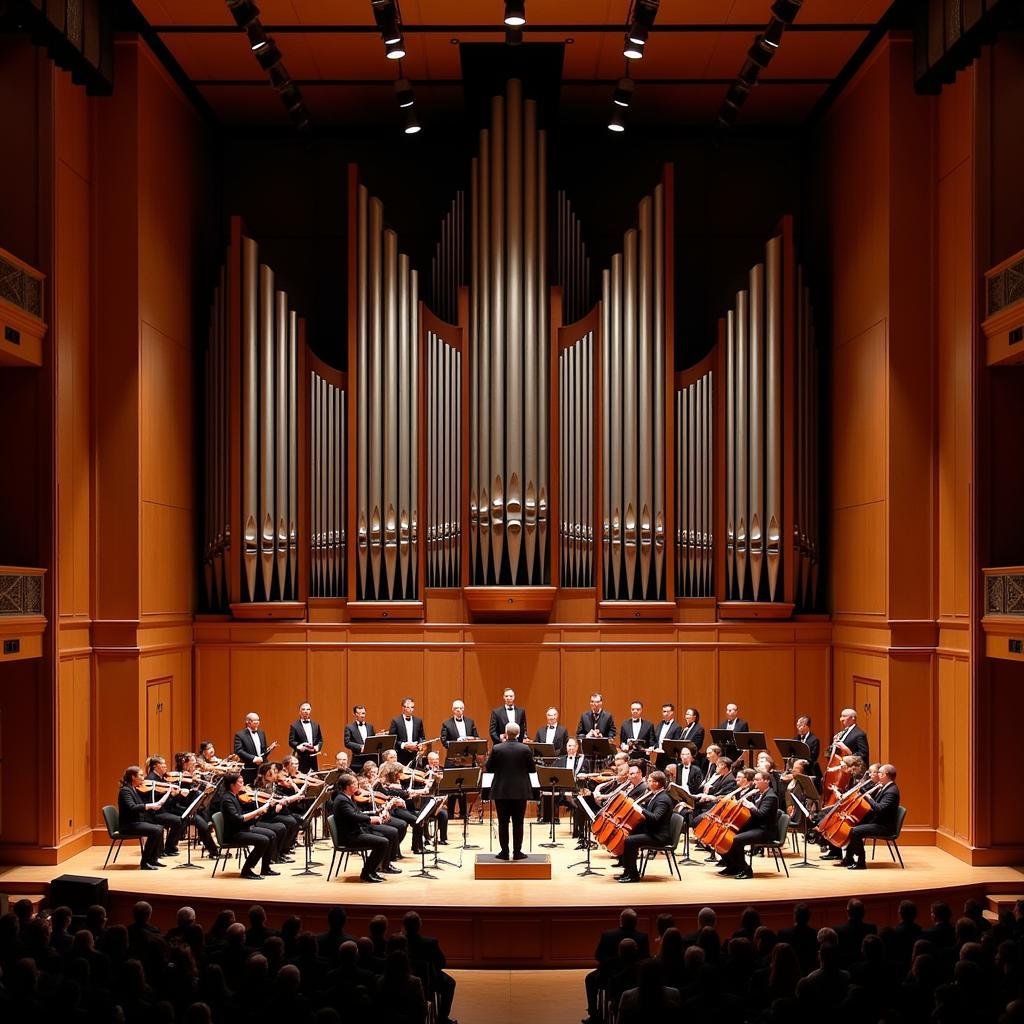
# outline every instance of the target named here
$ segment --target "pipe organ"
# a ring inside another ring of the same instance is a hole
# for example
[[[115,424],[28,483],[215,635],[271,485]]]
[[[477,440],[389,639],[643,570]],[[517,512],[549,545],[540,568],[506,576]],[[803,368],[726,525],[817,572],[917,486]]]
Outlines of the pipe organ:
[[[202,563],[207,609],[239,616],[302,617],[310,600],[346,610],[349,617],[423,617],[426,591],[461,589],[472,614],[514,616],[505,605],[550,609],[555,587],[594,595],[595,617],[780,616],[818,608],[820,550],[818,365],[811,300],[797,261],[789,217],[747,272],[704,360],[675,372],[673,186],[672,170],[637,206],[636,221],[600,273],[600,299],[592,305],[590,260],[581,225],[564,192],[554,197],[556,261],[548,280],[546,146],[534,105],[514,80],[493,102],[470,168],[469,217],[460,191],[444,214],[431,268],[432,309],[420,301],[418,273],[385,220],[384,205],[348,170],[348,362],[344,372],[321,361],[305,344],[304,325],[235,217],[226,259],[214,288],[205,358],[205,475]]]
[[[547,225],[545,134],[536,128],[536,103],[523,99],[521,82],[510,80],[506,96],[492,99],[490,127],[480,131],[478,156],[472,161],[469,342],[470,350],[470,483],[471,581],[477,585],[540,585],[549,580],[548,515],[549,314],[546,265]]]
[[[665,214],[664,185],[660,185],[639,203],[638,227],[625,232],[623,250],[612,257],[610,269],[603,272],[602,394],[606,411],[602,442],[602,463],[605,468],[603,501],[604,599],[615,601],[664,600],[666,596],[665,413],[666,340],[665,327]]]
[[[355,511],[357,535],[355,601],[389,601],[416,600],[419,591],[418,524],[419,488],[419,325],[418,272],[410,267],[408,255],[399,252],[396,232],[384,227],[383,204],[360,185],[357,195],[355,280],[356,284],[354,358],[356,374],[355,391]]]

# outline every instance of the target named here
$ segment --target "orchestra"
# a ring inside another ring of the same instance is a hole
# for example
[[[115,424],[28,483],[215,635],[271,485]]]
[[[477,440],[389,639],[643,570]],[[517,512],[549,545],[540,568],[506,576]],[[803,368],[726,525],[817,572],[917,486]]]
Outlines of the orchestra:
[[[572,807],[573,834],[582,847],[595,847],[582,806],[586,802],[594,827],[613,836],[627,882],[637,880],[635,852],[664,832],[662,806],[679,815],[709,862],[720,863],[721,874],[744,879],[751,873],[743,852],[772,836],[778,814],[786,812],[820,848],[820,859],[856,870],[865,869],[864,842],[894,834],[900,808],[895,765],[866,762],[868,743],[852,709],[843,709],[823,767],[819,760],[822,749],[807,715],[797,717],[793,740],[779,738],[780,761],[767,749],[757,751],[755,770],[711,743],[702,753],[704,733],[698,708],[686,707],[681,725],[672,702],[662,703],[660,723],[646,720],[642,701],[631,701],[618,729],[601,693],[593,692],[572,736],[559,722],[559,708],[550,706],[530,748],[515,764],[570,768],[576,786],[537,806],[538,821],[558,823],[558,805]],[[478,757],[447,756],[450,745],[480,737],[462,699],[452,701],[450,714],[431,741],[411,697],[404,698],[386,733],[377,734],[364,704],[355,705],[331,769],[317,770],[317,755],[324,750],[324,732],[306,701],[289,730],[290,754],[276,761],[258,712],[249,712],[227,758],[218,756],[213,740],[202,740],[194,752],[175,752],[173,771],[162,754],[150,754],[143,767],[129,765],[121,779],[117,805],[120,835],[140,838],[144,871],[162,867],[161,857],[177,857],[180,842],[201,847],[212,861],[220,857],[212,818],[221,811],[225,841],[244,838],[250,851],[240,873],[248,879],[277,874],[271,865],[289,863],[296,845],[307,814],[325,783],[332,789],[324,813],[340,811],[350,834],[371,837],[375,866],[363,874],[364,881],[382,880],[401,856],[401,842],[411,829],[413,854],[423,854],[432,835],[436,845],[447,845],[448,799],[436,792],[446,766],[465,767]],[[527,715],[509,686],[491,717],[489,733],[499,729],[498,744],[521,740]],[[503,804],[503,844],[505,856],[523,855],[518,791]],[[731,732],[749,732],[736,703],[729,702],[721,728]],[[583,757],[586,740],[608,741],[608,756]],[[460,813],[481,788],[471,786],[460,792]],[[417,821],[425,801],[436,798],[424,822]],[[483,791],[484,807],[493,795]],[[621,823],[634,820],[632,832]]]

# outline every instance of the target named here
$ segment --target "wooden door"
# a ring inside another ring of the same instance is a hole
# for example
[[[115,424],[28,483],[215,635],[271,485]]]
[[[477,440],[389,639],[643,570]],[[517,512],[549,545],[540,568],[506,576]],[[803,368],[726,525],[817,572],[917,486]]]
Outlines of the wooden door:
[[[142,756],[147,757],[154,754],[161,754],[173,769],[173,752],[171,748],[171,677],[149,680],[146,687],[147,698],[147,717],[146,748]]]
[[[870,756],[873,761],[880,761],[882,757],[880,738],[880,717],[881,711],[880,694],[881,690],[880,681],[855,677],[854,682],[854,708],[857,713],[857,723],[867,736]]]

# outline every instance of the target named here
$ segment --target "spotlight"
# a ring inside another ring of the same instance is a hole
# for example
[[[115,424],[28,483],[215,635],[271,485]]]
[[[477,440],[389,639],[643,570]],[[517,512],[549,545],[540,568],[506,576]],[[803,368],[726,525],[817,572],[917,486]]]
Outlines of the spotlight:
[[[762,69],[766,68],[773,58],[777,50],[777,46],[773,46],[768,43],[763,34],[758,36],[754,43],[750,48],[748,52],[748,59]]]
[[[613,132],[620,133],[624,132],[625,128],[625,122],[623,109],[618,106],[613,106],[613,110],[609,119],[608,125],[608,129]]]
[[[631,60],[637,60],[642,59],[644,52],[644,43],[634,43],[630,38],[628,32],[624,40],[623,53],[624,57]]]
[[[749,95],[751,87],[745,83],[739,80],[731,84],[724,103],[739,109],[746,100]]]
[[[269,38],[260,23],[256,22],[247,26],[247,34],[250,47],[253,52],[257,53],[268,44]]]
[[[766,45],[777,49],[780,44],[783,33],[785,29],[785,25],[779,18],[773,18],[766,29],[763,37]]]
[[[404,133],[410,135],[419,133],[422,130],[413,106],[405,108]]]
[[[751,89],[756,84],[761,68],[754,60],[747,59],[740,71],[737,79]]]
[[[634,89],[634,83],[632,79],[625,77],[619,80],[613,95],[613,104],[624,108],[629,107]]]
[[[786,25],[790,24],[794,21],[797,14],[801,8],[803,0],[775,0],[771,7],[772,14]]]
[[[414,105],[414,97],[412,87],[408,79],[403,77],[396,80],[394,87],[399,107],[403,109]]]
[[[642,47],[646,44],[649,33],[647,27],[642,24],[638,20],[634,20],[628,31],[627,36],[629,42]]]
[[[630,26],[628,31],[628,35],[631,41],[641,46],[647,41],[649,33],[653,26],[658,10],[660,0],[636,0],[631,10]]]
[[[520,27],[526,24],[525,5],[524,0],[505,0],[505,10],[504,23],[509,26],[514,27]]]
[[[393,60],[400,60],[406,56],[406,52],[402,38],[400,35],[397,40],[386,43],[386,58]]]
[[[281,52],[272,38],[268,38],[265,46],[261,47],[256,53],[257,60],[263,70],[268,71],[282,60],[282,56]]]
[[[521,45],[523,41],[523,28],[518,28],[506,27],[505,39],[506,45],[513,46]]]
[[[386,45],[401,42],[400,19],[396,3],[392,0],[371,0],[374,18],[378,28]]]
[[[289,114],[302,107],[302,96],[297,86],[289,81],[280,91],[280,95],[283,103]]]
[[[250,0],[226,0],[229,9],[236,23],[239,28],[246,28],[259,18],[260,11],[256,4]]]

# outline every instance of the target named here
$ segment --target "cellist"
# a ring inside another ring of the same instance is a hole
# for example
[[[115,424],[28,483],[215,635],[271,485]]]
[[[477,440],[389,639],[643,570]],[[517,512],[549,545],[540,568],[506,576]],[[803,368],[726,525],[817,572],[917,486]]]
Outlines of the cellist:
[[[848,755],[842,759],[844,768],[848,779],[846,791],[856,787],[869,775],[873,785],[878,782],[877,777],[878,764],[873,764],[865,771],[864,764],[857,755]],[[824,852],[821,860],[842,861],[842,849],[832,845],[822,839],[821,845]],[[831,788],[834,792],[834,798],[831,803],[842,796],[837,786],[833,784]],[[827,806],[815,824],[821,821],[824,816],[830,812]],[[829,802],[828,793],[822,793],[825,800]]]
[[[617,877],[618,881],[627,883],[640,881],[637,865],[637,857],[639,848],[664,845],[669,841],[673,800],[666,791],[667,777],[663,771],[653,771],[647,780],[648,795],[644,806],[635,805],[643,815],[643,819],[626,838],[622,854],[623,873]]]
[[[753,877],[753,873],[746,863],[745,852],[748,847],[763,844],[774,839],[779,813],[779,801],[773,786],[771,774],[765,771],[757,771],[754,775],[753,785],[754,795],[743,797],[743,802],[752,811],[745,828],[734,837],[730,848],[723,858],[719,874],[739,878],[748,879]]]
[[[851,831],[843,862],[849,869],[866,869],[864,838],[890,836],[895,832],[900,802],[900,792],[896,782],[896,768],[890,764],[878,765],[876,774],[878,787],[875,792],[866,794],[866,798],[872,809],[863,822],[853,827]]]

